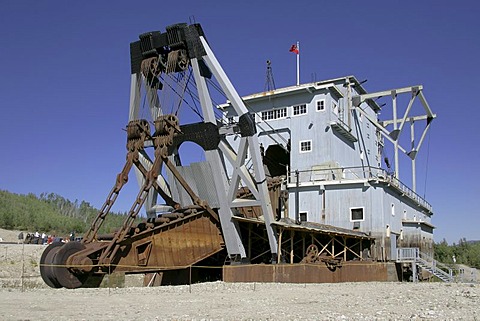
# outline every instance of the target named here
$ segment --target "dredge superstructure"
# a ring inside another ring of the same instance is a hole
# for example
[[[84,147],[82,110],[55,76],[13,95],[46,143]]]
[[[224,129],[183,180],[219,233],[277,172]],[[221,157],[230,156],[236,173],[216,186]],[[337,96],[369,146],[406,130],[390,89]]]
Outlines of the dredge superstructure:
[[[221,273],[214,269],[206,270],[198,279],[222,278],[228,281],[256,281],[311,282],[391,279],[396,269],[393,254],[398,243],[408,239],[408,246],[430,247],[433,228],[430,222],[432,207],[398,180],[399,167],[393,175],[380,168],[380,163],[370,151],[379,151],[385,136],[395,145],[395,166],[398,165],[398,150],[406,152],[413,162],[434,115],[426,102],[420,86],[369,95],[353,76],[271,91],[241,99],[213,53],[199,24],[178,24],[167,27],[165,32],[156,31],[143,34],[131,46],[131,89],[126,162],[98,215],[80,242],[54,243],[43,252],[40,269],[42,277],[49,286],[72,288],[98,285],[104,275],[114,272],[135,273],[162,273],[164,283],[185,283],[185,269],[196,265],[221,267]],[[122,227],[111,235],[99,235],[99,230],[133,169],[136,174],[140,189]],[[400,93],[412,93],[404,118],[398,119],[396,108],[392,122],[378,122],[376,113],[380,108],[371,98],[389,94],[395,100]],[[399,137],[406,122],[413,124],[426,120],[427,125],[419,143],[414,144],[412,131],[412,149],[408,151],[400,145]],[[204,161],[182,165],[181,145],[192,141],[204,150]],[[375,215],[383,215],[390,203],[407,211],[405,216],[388,224],[376,224]],[[178,116],[182,105],[188,105],[201,117],[200,122],[182,124]],[[427,115],[409,117],[409,112],[416,97],[420,99]],[[363,124],[371,124],[372,141],[363,139],[359,117],[364,117]],[[229,103],[222,105],[214,103],[213,88],[223,92]],[[133,224],[143,206],[148,218],[140,224]],[[318,114],[307,122],[300,119],[312,109]],[[148,102],[148,115],[142,112],[142,94]],[[295,116],[305,128],[292,122]],[[339,148],[322,149],[323,144]],[[163,202],[157,205],[159,195]]]

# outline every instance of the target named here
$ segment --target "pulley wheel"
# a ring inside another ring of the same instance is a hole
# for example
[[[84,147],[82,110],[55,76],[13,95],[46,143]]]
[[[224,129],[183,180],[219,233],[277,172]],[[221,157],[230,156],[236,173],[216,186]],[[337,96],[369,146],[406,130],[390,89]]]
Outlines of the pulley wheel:
[[[88,274],[75,274],[71,271],[65,266],[68,258],[72,255],[86,248],[82,243],[72,241],[72,242],[67,243],[59,249],[54,258],[54,275],[60,286],[71,289],[81,287],[85,281],[88,277]]]
[[[317,256],[319,252],[319,251],[318,247],[314,244],[312,244],[308,246],[306,250],[307,255]]]
[[[40,273],[42,278],[47,285],[53,288],[60,288],[62,287],[56,279],[55,277],[53,264],[54,258],[61,247],[65,244],[61,242],[52,242],[44,251],[40,259]]]

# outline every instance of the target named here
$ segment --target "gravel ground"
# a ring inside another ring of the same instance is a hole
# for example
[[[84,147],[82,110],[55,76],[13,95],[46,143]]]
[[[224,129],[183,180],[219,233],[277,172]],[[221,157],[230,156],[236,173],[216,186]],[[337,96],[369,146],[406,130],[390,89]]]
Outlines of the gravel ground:
[[[68,290],[64,289],[30,289],[23,292],[19,289],[0,289],[0,311],[4,320],[403,320],[480,320],[479,303],[479,289],[477,285],[430,283],[350,283],[328,284],[293,284],[231,283],[215,282],[185,286],[145,288],[85,289]]]
[[[0,244],[0,320],[476,320],[480,320],[480,285],[460,283],[401,283],[387,282],[320,284],[233,283],[220,282],[197,284],[190,286],[172,286],[148,288],[121,288],[79,289],[73,290],[48,288],[39,277],[38,261],[45,247],[41,245]]]

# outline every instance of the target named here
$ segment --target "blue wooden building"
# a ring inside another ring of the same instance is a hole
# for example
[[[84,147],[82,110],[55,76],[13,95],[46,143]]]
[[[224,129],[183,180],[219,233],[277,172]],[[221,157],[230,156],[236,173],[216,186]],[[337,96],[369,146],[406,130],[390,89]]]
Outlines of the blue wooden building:
[[[366,255],[375,260],[384,261],[395,260],[397,247],[419,247],[423,253],[433,254],[433,243],[432,206],[416,192],[417,171],[416,159],[431,123],[435,117],[423,94],[423,86],[416,86],[369,93],[353,75],[339,78],[282,88],[242,97],[245,104],[255,118],[267,177],[281,177],[281,189],[285,195],[279,216],[293,220],[300,224],[310,222],[366,233],[375,239],[374,244]],[[228,102],[218,107],[224,111],[225,122],[232,124],[238,123],[238,117]],[[388,107],[380,106],[376,101],[380,96],[389,99]],[[229,136],[229,143],[234,147],[238,142],[237,136]],[[386,157],[386,150],[391,151],[393,159]],[[381,119],[385,113],[389,119]]]

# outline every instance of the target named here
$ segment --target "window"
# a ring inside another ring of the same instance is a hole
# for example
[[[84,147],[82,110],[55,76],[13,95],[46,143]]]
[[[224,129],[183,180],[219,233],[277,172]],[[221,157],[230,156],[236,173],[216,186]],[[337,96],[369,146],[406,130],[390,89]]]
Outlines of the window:
[[[307,108],[306,104],[301,104],[303,105],[299,105],[293,106],[293,114],[294,116],[299,115],[306,114],[307,112]]]
[[[359,207],[357,208],[350,208],[350,220],[351,222],[355,222],[364,221],[364,207]]]
[[[307,220],[308,212],[301,212],[299,213],[300,219],[300,221],[303,222],[307,222]]]
[[[392,202],[391,207],[391,215],[394,216],[395,216],[395,206]]]
[[[274,109],[276,110],[263,111],[261,115],[263,121],[264,120],[273,120],[282,118],[286,118],[287,114],[287,108],[285,107],[286,108]]]
[[[300,153],[310,152],[312,149],[312,141],[310,140],[306,140],[304,141],[300,141]]]
[[[316,111],[324,111],[325,109],[325,100],[323,99],[319,100],[317,100],[316,103]]]

